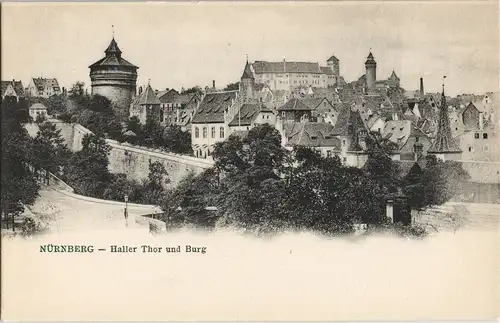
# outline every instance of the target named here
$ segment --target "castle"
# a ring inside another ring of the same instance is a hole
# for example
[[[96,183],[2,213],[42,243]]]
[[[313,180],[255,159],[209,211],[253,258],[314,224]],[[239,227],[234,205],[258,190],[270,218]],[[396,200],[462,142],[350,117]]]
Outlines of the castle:
[[[137,71],[138,67],[129,62],[122,57],[122,53],[113,37],[108,47],[105,51],[105,57],[89,66],[90,70],[91,85],[92,89],[92,94],[98,94],[108,98],[113,104],[113,108],[117,117],[122,120],[128,119],[129,115],[129,109],[132,99],[135,95],[136,89]]]

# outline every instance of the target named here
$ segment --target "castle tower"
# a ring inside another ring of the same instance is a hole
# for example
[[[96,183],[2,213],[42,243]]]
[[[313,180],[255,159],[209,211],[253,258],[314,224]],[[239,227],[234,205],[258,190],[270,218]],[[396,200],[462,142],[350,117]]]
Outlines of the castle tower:
[[[253,100],[254,99],[255,91],[255,81],[254,76],[247,59],[245,67],[243,73],[241,77],[241,83],[240,81],[239,91],[242,98],[243,102],[249,102]]]
[[[444,160],[461,160],[462,151],[452,137],[451,129],[448,114],[448,109],[446,105],[446,99],[444,91],[444,83],[443,85],[441,104],[439,114],[438,127],[437,131],[436,138],[432,144],[429,148],[427,153],[435,155],[438,158]]]
[[[367,90],[371,90],[375,89],[376,75],[376,70],[377,64],[371,52],[370,52],[365,63],[366,73],[366,80]]]
[[[138,67],[123,59],[121,55],[122,53],[113,37],[108,47],[105,51],[105,57],[89,66],[90,70],[91,85],[92,89],[92,94],[98,94],[108,98],[113,104],[113,108],[117,117],[123,120],[129,118],[129,110],[132,99],[135,94],[136,89],[137,71]]]
[[[332,55],[327,61],[327,65],[333,72],[337,77],[340,76],[339,59]]]

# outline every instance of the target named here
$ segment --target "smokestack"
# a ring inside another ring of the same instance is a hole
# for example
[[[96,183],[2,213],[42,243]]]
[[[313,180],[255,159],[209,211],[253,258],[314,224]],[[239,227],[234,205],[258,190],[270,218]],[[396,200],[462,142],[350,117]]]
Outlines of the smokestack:
[[[217,89],[216,88],[215,84],[215,80],[213,80],[213,90]]]
[[[424,88],[423,79],[421,76],[420,81],[420,92],[423,96],[424,94]]]

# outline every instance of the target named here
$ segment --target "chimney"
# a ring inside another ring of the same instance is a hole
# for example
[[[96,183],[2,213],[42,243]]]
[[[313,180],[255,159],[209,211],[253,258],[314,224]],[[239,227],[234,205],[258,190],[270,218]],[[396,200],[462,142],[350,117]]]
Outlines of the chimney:
[[[482,132],[484,124],[484,120],[482,119],[484,119],[483,112],[479,112],[479,128]]]
[[[213,80],[213,88],[214,92],[216,88],[215,84],[215,80]]]
[[[420,81],[420,91],[421,95],[424,95],[424,88],[423,79],[421,76]]]

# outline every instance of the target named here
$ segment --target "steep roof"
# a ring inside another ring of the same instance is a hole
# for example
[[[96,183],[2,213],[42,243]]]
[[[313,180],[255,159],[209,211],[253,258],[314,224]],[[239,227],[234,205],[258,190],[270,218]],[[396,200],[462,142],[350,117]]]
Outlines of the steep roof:
[[[411,136],[428,137],[409,120],[390,120],[392,121],[387,121],[382,132],[382,136],[383,136],[392,142],[398,144],[400,150],[403,147]]]
[[[140,105],[158,105],[161,103],[157,97],[154,91],[151,87],[149,83],[148,85],[144,91],[139,97],[138,101],[136,102]]]
[[[122,53],[117,44],[114,37],[105,51],[105,57],[101,59],[89,66],[91,68],[98,66],[124,66],[134,68],[139,68],[126,60],[121,57]]]
[[[315,98],[307,97],[301,100],[306,105],[312,109],[310,110],[315,110],[322,102],[326,100],[330,105],[330,102],[324,97],[319,98]]]
[[[283,105],[276,110],[280,111],[308,111],[312,110],[311,108],[299,99],[295,98],[293,98],[289,100]]]
[[[359,111],[352,111],[350,107],[344,104],[340,112],[333,130],[332,129],[332,133],[336,135],[349,135],[357,133],[359,131],[368,131],[363,121]]]
[[[438,127],[437,131],[436,138],[428,150],[429,153],[457,153],[461,152],[461,150],[452,137],[451,129],[449,120],[448,111],[446,103],[446,99],[443,88],[442,96],[441,101],[441,107],[439,112]]]
[[[46,88],[54,88],[58,89],[60,88],[57,79],[53,78],[44,78],[38,77],[40,78],[32,78],[34,83],[38,90],[42,90]]]
[[[175,97],[179,95],[179,91],[178,93],[175,89],[169,89],[171,90],[163,91],[159,92],[157,96],[161,103],[173,103]]]
[[[370,52],[365,63],[366,64],[376,64],[376,62],[375,62],[373,54]]]
[[[248,104],[243,104],[240,108],[239,113],[237,113],[233,119],[229,124],[229,126],[249,126],[257,117],[263,108],[261,104],[250,104],[246,103]],[[267,109],[265,109],[265,111],[270,111]]]
[[[207,93],[204,97],[192,119],[192,123],[224,123],[224,111],[232,105],[237,96],[238,90],[234,91],[218,92]]]
[[[322,73],[329,75],[334,75],[334,74],[331,68],[329,67],[320,66],[320,69]]]
[[[254,79],[254,76],[250,68],[248,61],[246,61],[246,64],[243,73],[241,77],[241,79]]]
[[[339,61],[339,59],[333,55],[327,60],[327,62],[330,61]]]
[[[252,65],[253,69],[256,74],[273,73],[297,73],[320,74],[324,74],[324,72],[320,69],[320,65],[318,63],[306,62],[275,62],[259,61],[255,61]]]
[[[340,140],[332,135],[333,126],[328,123],[322,123],[308,122],[306,123],[299,123],[287,124],[285,128],[285,134],[288,139],[287,145],[294,145],[306,147],[332,147],[336,150],[340,150]]]
[[[1,81],[1,95],[3,96],[9,85],[11,86],[18,96],[23,96],[24,94],[24,88],[21,81],[17,81],[14,80],[10,81]]]

